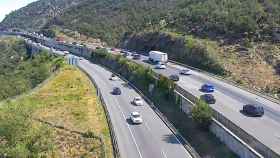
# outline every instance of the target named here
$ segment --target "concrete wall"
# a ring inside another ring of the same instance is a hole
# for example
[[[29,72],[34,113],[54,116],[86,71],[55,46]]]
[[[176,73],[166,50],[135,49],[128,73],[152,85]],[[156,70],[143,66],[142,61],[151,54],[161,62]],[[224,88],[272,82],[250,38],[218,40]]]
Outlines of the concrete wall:
[[[225,126],[214,117],[212,123],[210,127],[210,131],[222,142],[230,149],[241,158],[264,158],[263,156],[256,151],[245,142],[241,139],[233,132]],[[186,114],[190,114],[195,102],[196,98],[189,93],[184,91],[184,95],[179,92],[183,90],[179,88],[176,88],[175,92],[176,96],[181,97],[181,110],[185,112]],[[220,115],[219,120],[229,121],[224,117],[222,118]],[[231,124],[227,123],[226,125],[229,126],[233,127],[233,126],[235,124]],[[214,116],[217,116],[216,112],[214,110]],[[269,157],[274,158],[273,156],[266,156],[264,157]],[[235,127],[234,127],[236,129],[239,129]],[[252,137],[250,136],[248,135],[248,137]],[[184,97],[187,96],[189,97]]]
[[[213,119],[213,121],[210,127],[210,131],[218,138],[219,138],[221,142],[225,143],[228,148],[229,148],[240,157],[243,158],[263,158],[263,156],[258,153],[252,148],[247,144],[239,138],[233,133],[220,123],[217,120]]]

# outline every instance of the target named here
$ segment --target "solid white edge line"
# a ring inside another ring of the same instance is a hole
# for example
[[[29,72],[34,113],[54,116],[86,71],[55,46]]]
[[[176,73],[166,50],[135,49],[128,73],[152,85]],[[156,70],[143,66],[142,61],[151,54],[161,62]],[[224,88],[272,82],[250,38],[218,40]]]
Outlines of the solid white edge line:
[[[165,154],[164,150],[161,151],[163,156],[165,157],[163,158],[167,158],[166,153]]]
[[[136,140],[132,132],[132,131],[127,123],[125,123],[125,124],[129,130],[130,133],[132,137],[134,143],[137,149],[138,153],[140,157],[141,158],[143,158],[141,153],[140,150],[140,149],[137,143],[136,144]],[[117,105],[117,106],[119,110],[122,114],[123,119],[126,121],[126,119],[127,119],[125,115],[121,109],[120,105],[118,104]],[[118,103],[118,102],[116,98],[114,96],[113,98],[117,103]]]

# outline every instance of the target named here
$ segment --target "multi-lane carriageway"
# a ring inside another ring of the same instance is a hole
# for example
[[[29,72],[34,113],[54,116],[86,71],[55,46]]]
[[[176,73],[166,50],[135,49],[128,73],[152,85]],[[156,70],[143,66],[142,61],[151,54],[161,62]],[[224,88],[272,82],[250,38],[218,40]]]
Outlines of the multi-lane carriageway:
[[[210,106],[224,116],[229,120],[255,138],[274,152],[280,156],[280,105],[277,103],[260,96],[241,89],[230,84],[226,83],[202,73],[196,71],[192,71],[192,74],[188,76],[180,76],[180,81],[176,84],[181,87],[195,96],[200,97],[203,93],[199,90],[203,84],[208,83],[212,83],[215,87],[215,91],[213,94],[217,100],[216,104]],[[147,67],[151,67],[154,71],[167,77],[173,74],[179,74],[179,71],[185,67],[183,67],[173,63],[167,63],[167,68],[162,70],[154,69],[154,65],[147,64],[148,56],[142,56],[140,60],[134,60],[134,61]],[[249,103],[253,104],[257,104],[263,106],[265,111],[264,116],[260,118],[256,117],[249,117],[244,115],[240,111],[244,105]],[[132,60],[131,56],[127,57]]]
[[[266,146],[276,153],[280,155],[280,105],[261,96],[254,94],[231,85],[220,80],[218,80],[205,74],[195,71],[193,71],[192,75],[183,77],[182,76],[177,84],[184,89],[189,92],[198,97],[202,94],[199,90],[201,85],[205,83],[211,83],[216,87],[216,91],[214,95],[217,100],[217,103],[210,106],[214,109],[220,113],[236,125],[245,131]],[[248,117],[243,115],[240,111],[243,105],[250,103],[255,103],[263,106],[265,110],[265,115],[260,118],[254,118]],[[166,76],[177,73],[182,67],[176,64],[168,63],[167,65],[167,69],[163,70],[159,70],[153,69],[158,73],[160,73]],[[146,63],[147,57],[143,55],[141,60],[135,60],[140,64],[154,68],[154,66]]]
[[[135,106],[130,103],[134,98],[139,96],[139,94],[135,92],[135,90],[127,85],[128,84],[120,79],[116,81],[110,81],[109,79],[112,73],[103,68],[88,61],[84,59],[79,61],[78,65],[82,69],[95,81],[99,88],[102,94],[110,116],[115,133],[118,144],[119,151],[122,158],[191,158],[191,156],[188,152],[172,132],[150,107],[145,101],[143,106]],[[129,117],[130,113],[134,111],[140,112],[144,121],[141,125],[135,125],[131,124]],[[118,96],[111,94],[113,87],[121,87],[122,94]]]

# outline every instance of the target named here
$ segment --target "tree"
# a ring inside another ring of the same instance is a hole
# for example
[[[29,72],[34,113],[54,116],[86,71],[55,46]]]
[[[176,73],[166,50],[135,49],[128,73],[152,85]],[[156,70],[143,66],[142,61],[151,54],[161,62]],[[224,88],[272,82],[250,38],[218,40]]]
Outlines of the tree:
[[[210,126],[212,118],[213,112],[209,105],[205,102],[201,100],[198,100],[195,106],[192,110],[192,117],[193,119],[199,126],[200,127],[204,129],[208,129],[209,125]]]
[[[41,33],[45,36],[51,38],[57,37],[56,36],[56,34],[54,30],[50,29],[44,29],[39,32]]]

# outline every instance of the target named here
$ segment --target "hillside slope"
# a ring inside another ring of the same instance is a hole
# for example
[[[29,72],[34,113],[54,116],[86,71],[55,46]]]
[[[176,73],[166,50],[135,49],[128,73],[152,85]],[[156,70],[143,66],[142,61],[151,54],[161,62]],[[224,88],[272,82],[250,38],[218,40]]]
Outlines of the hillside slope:
[[[29,90],[33,88],[46,79],[50,75],[53,68],[57,68],[57,59],[48,55],[44,53],[36,55],[32,57],[28,56],[28,53],[24,41],[13,38],[0,38],[0,96],[0,100],[2,100],[13,96],[18,95]]]
[[[45,28],[71,30],[94,38],[98,38],[112,46],[120,46],[127,48],[139,50],[140,45],[149,41],[149,46],[140,50],[147,51],[159,47],[153,42],[166,40],[164,35],[162,40],[155,36],[143,36],[139,38],[142,40],[133,40],[135,35],[150,32],[167,32],[173,34],[179,34],[184,39],[187,37],[192,37],[199,48],[208,48],[202,49],[203,53],[193,53],[192,57],[183,57],[189,59],[182,61],[186,64],[219,74],[228,74],[228,78],[249,87],[273,94],[280,93],[280,88],[279,84],[280,64],[280,1],[276,0],[167,0],[84,0],[78,2],[74,0],[62,0],[61,3],[68,1],[72,5],[68,5],[53,18],[46,18],[46,14],[34,15],[34,20],[41,16],[45,16],[46,21],[44,25],[36,28]],[[0,25],[11,26],[26,27],[18,25],[19,17],[26,17],[19,21],[23,23],[28,22],[35,26],[37,25],[35,21],[29,21],[25,19],[35,10],[42,13],[42,7],[35,5],[30,5],[25,8],[15,12],[8,16]],[[182,48],[170,47],[167,45],[159,48],[169,53],[173,59],[180,59],[181,52],[188,54],[191,49],[177,50]],[[215,71],[217,65],[226,73],[222,73]],[[204,59],[194,63],[189,62],[198,58]],[[201,66],[208,61],[213,64]],[[37,4],[47,5],[40,0]],[[124,44],[125,41],[135,46]],[[177,39],[170,39],[171,43]],[[15,25],[12,24],[17,21]]]
[[[76,158],[80,157],[87,158],[103,158],[106,151],[106,157],[112,158],[112,149],[110,133],[103,108],[96,94],[96,90],[91,83],[87,76],[76,68],[69,66],[63,66],[59,72],[55,75],[45,84],[30,95],[25,95],[18,99],[9,101],[1,106],[0,111],[0,157],[19,158],[27,158],[31,157],[36,158],[42,157],[47,158]]]
[[[40,0],[32,3],[27,6],[15,11],[11,13],[1,22],[0,27],[7,28],[20,28],[26,30],[34,31],[37,30],[37,31],[44,27],[48,22],[50,20],[56,17],[61,14],[64,10],[81,2],[83,2],[80,0]]]

